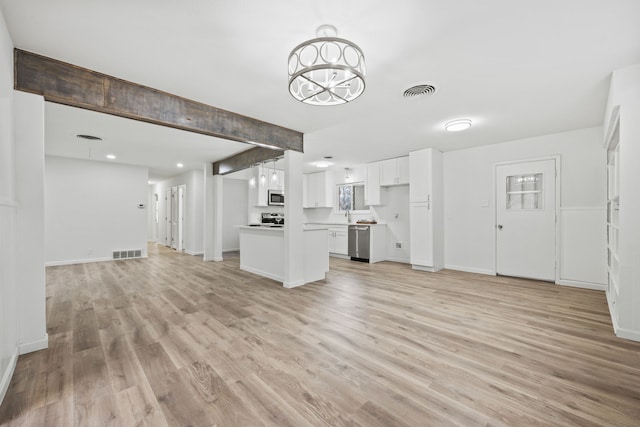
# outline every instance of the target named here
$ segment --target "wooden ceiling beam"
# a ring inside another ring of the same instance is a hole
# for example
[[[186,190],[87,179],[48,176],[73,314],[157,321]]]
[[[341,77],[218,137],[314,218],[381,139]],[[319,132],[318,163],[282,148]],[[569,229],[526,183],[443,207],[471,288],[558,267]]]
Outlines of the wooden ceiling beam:
[[[227,158],[213,163],[213,175],[223,175],[248,168],[258,163],[276,158],[284,155],[284,151],[274,150],[261,147],[255,147]]]
[[[18,49],[14,49],[14,88],[18,90],[42,95],[46,101],[72,106],[136,120],[278,150],[291,150],[303,152],[303,134],[299,132],[191,100],[60,61]]]

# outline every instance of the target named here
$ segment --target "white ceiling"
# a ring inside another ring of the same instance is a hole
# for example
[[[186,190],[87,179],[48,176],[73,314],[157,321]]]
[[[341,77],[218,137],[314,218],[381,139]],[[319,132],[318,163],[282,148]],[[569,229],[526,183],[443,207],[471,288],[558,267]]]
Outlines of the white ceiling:
[[[611,71],[640,62],[640,0],[483,0],[416,0],[384,1],[326,0],[314,2],[246,0],[233,2],[218,0],[150,0],[101,2],[80,0],[0,0],[14,46],[283,126],[305,132],[305,162],[309,163],[331,154],[339,168],[406,154],[410,150],[433,147],[446,151],[601,125]],[[113,131],[104,142],[118,144],[118,159],[134,159],[166,173],[182,153],[207,156],[201,160],[217,160],[247,146],[164,128],[152,135],[154,126],[47,104],[47,124],[56,121],[57,139],[47,133],[47,152],[68,156],[76,140],[68,135]],[[314,37],[316,28],[324,23],[336,26],[339,34],[362,47],[367,63],[366,93],[353,103],[332,107],[313,107],[295,101],[287,91],[287,59],[291,49],[301,42]],[[410,100],[401,96],[407,87],[425,81],[437,84],[437,94]],[[466,132],[444,133],[443,123],[461,117],[473,119],[474,126]],[[193,147],[206,143],[215,148],[205,152]],[[154,143],[163,140],[162,149]]]

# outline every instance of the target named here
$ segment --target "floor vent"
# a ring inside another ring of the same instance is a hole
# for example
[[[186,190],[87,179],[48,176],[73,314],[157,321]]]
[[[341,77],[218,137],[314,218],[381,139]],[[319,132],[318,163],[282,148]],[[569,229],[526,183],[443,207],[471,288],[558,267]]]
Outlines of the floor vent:
[[[115,260],[128,259],[137,258],[141,258],[142,256],[142,250],[140,249],[136,249],[134,250],[125,250],[113,251],[113,259]]]

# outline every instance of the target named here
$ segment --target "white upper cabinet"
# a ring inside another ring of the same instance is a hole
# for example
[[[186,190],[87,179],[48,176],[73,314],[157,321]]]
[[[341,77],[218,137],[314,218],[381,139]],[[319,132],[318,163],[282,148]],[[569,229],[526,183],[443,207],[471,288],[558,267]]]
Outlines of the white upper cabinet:
[[[303,207],[308,208],[331,208],[334,206],[333,199],[334,188],[333,187],[333,175],[327,171],[308,174],[306,174],[304,185],[305,194],[303,196]]]
[[[385,160],[379,162],[380,172],[380,186],[389,186],[407,184],[409,183],[409,172],[410,168],[408,155],[407,156]]]
[[[365,205],[372,206],[381,205],[380,174],[380,166],[378,162],[375,163],[367,164],[365,170]]]

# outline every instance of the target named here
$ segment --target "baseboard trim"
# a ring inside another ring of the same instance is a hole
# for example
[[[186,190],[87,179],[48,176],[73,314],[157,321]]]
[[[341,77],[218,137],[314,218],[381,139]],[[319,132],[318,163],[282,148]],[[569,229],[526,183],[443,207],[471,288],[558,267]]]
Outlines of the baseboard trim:
[[[246,271],[254,274],[269,278],[278,282],[283,282],[283,278],[272,274],[267,272],[262,271],[258,269],[253,268],[242,265],[240,265],[240,270]]]
[[[283,286],[286,288],[293,288],[304,285],[306,283],[305,280],[297,280],[299,281],[287,282],[283,282]],[[320,280],[322,279],[317,279]]]
[[[614,306],[612,302],[611,297],[609,291],[606,291],[605,293],[611,319],[614,332],[617,336],[618,326],[617,319],[615,315]]]
[[[602,291],[606,291],[607,287],[606,285],[594,283],[577,281],[561,279],[556,282],[559,285],[578,288],[594,290]]]
[[[70,260],[59,261],[45,262],[45,266],[47,267],[60,266],[78,264],[91,263],[96,262],[100,262],[113,261],[113,258],[94,258],[90,259],[86,259]]]
[[[0,404],[1,404],[5,396],[11,381],[16,365],[19,354],[17,347],[14,352],[9,361],[9,363],[5,371],[2,376],[2,380],[0,382]]]
[[[187,254],[193,256],[199,256],[204,254],[204,252],[202,251],[191,251],[186,249],[184,250],[185,254]]]
[[[26,354],[48,348],[48,334],[45,334],[44,338],[26,343],[19,344],[18,349],[20,355]]]
[[[631,330],[622,328],[617,328],[616,332],[615,332],[617,337],[621,338],[640,342],[640,331]]]
[[[429,272],[436,272],[437,270],[433,267],[429,267],[425,266],[417,265],[412,264],[411,266],[413,270]]]
[[[342,259],[350,260],[350,257],[347,255],[340,254],[336,253],[329,253],[329,256]]]
[[[222,250],[223,253],[228,252],[236,252],[240,250],[239,247],[237,248],[227,248]]]
[[[451,265],[447,264],[446,266],[445,264],[445,269],[447,269],[459,271],[486,275],[495,276],[496,274],[494,271],[490,270],[471,267],[460,266],[456,265]]]
[[[203,257],[203,261],[206,262],[212,261],[216,262],[220,262],[224,260],[223,259],[222,257]]]
[[[391,257],[387,257],[386,256],[385,261],[395,262],[399,263],[410,264],[410,259],[397,258]]]

